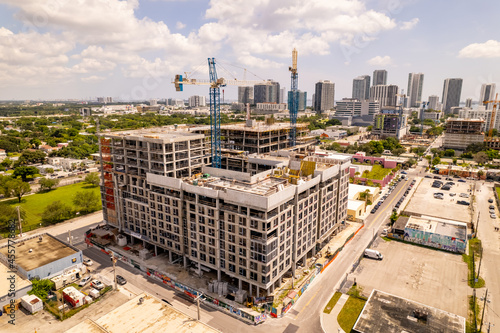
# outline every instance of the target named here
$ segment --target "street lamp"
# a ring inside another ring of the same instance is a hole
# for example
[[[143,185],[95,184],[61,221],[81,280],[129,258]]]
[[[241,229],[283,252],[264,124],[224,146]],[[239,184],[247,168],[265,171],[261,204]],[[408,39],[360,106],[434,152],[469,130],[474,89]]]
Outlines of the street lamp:
[[[116,265],[115,267],[117,260],[114,255],[114,253],[112,253],[111,256],[111,260],[113,264],[114,280],[114,289],[117,290],[116,271]]]
[[[195,300],[197,303],[197,320],[200,321],[200,299],[203,294],[199,294],[195,299]]]

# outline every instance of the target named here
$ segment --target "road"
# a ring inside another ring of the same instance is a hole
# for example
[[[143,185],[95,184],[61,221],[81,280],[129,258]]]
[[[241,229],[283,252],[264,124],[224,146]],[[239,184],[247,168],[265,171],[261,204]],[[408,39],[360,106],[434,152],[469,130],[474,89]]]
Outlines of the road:
[[[283,318],[277,319],[270,318],[263,324],[256,326],[251,326],[227,314],[202,304],[201,320],[206,323],[224,332],[284,332],[288,333],[295,332],[319,332],[323,330],[321,326],[320,315],[325,305],[342,280],[351,269],[353,264],[361,255],[375,233],[387,222],[393,208],[411,181],[411,172],[409,172],[410,180],[400,182],[374,215],[370,214],[365,222],[365,227],[348,244],[324,273],[319,275],[305,293],[294,306]],[[186,299],[183,295],[170,289],[166,288],[157,281],[143,275],[140,271],[122,263],[117,263],[117,274],[121,275],[126,278],[128,282],[124,287],[132,296],[142,291],[146,291],[160,298],[168,300],[175,307],[196,319],[196,306],[190,299]],[[111,282],[113,278],[112,265],[109,257],[95,248],[86,248],[86,244],[80,242],[80,238],[88,227],[79,227],[71,233],[76,238],[75,242],[83,251],[84,255],[92,259],[96,263],[90,268],[93,272],[104,275],[105,279]],[[61,239],[66,240],[68,227],[62,227],[58,235]]]

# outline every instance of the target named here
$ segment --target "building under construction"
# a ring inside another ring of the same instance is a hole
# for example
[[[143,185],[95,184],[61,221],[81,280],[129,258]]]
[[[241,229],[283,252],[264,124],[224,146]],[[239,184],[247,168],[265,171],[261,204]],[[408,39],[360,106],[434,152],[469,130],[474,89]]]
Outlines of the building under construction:
[[[216,272],[218,281],[233,281],[236,287],[257,296],[268,295],[280,284],[285,274],[294,272],[297,265],[305,263],[305,259],[315,254],[317,247],[329,240],[346,218],[350,159],[346,157],[321,157],[306,149],[281,150],[265,155],[251,154],[234,151],[224,151],[222,169],[208,167],[204,135],[185,131],[171,132],[159,129],[100,134],[103,182],[101,189],[105,221],[125,236],[130,244],[140,242],[153,253],[166,255],[170,262],[183,261],[185,269],[194,265],[199,272],[210,270]],[[287,131],[278,126],[267,128],[277,134],[267,134],[270,138],[278,137]],[[257,138],[266,131],[241,129],[244,139],[247,134],[257,133]],[[252,148],[259,150],[269,149],[270,145],[258,141]],[[231,126],[225,133],[236,134],[238,126]],[[228,136],[227,141],[236,141],[238,137]],[[276,147],[287,143],[284,137],[282,144],[279,138]]]
[[[284,149],[289,148],[291,125],[288,123],[274,123],[257,122],[253,120],[247,120],[247,123],[234,124],[221,126],[221,142],[222,148],[248,152],[250,154],[264,154]],[[307,144],[315,141],[313,136],[309,135],[308,123],[296,124],[296,135],[297,145]],[[190,129],[191,132],[203,134],[210,140],[211,126],[204,126],[202,127],[195,127]]]
[[[482,143],[484,140],[484,135],[482,132],[482,128],[484,123],[484,119],[474,119],[452,118],[446,120],[446,129],[443,142],[443,147],[452,149],[465,150],[468,145],[475,143]]]

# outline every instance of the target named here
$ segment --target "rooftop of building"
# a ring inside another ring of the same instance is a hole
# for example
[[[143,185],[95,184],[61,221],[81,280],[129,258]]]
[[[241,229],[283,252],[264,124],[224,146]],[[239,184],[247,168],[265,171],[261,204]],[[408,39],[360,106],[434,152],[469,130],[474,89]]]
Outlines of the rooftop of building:
[[[357,210],[365,204],[365,201],[355,200],[353,200],[349,199],[348,202],[347,209],[350,210]]]
[[[469,118],[449,118],[445,121],[450,122],[455,122],[453,121],[459,122],[457,121],[466,122],[485,122],[485,120],[484,119],[480,119],[474,118],[475,119]]]
[[[31,282],[27,279],[25,279],[16,273],[13,273],[9,268],[9,267],[0,262],[0,281],[4,281],[0,284],[0,297],[2,297],[8,294],[9,292],[10,287],[10,283],[6,283],[8,278],[9,278],[13,275],[15,275],[15,279],[16,289],[18,291],[26,287],[31,285]]]
[[[131,130],[112,132],[107,132],[101,133],[101,136],[108,138],[114,137],[114,138],[142,140],[146,139],[159,139],[165,142],[173,142],[184,141],[188,139],[202,139],[205,137],[201,134],[198,134],[189,132],[181,129],[174,129],[170,126],[168,127],[162,127],[148,128],[135,130]]]
[[[78,250],[60,241],[46,232],[45,234],[36,235],[29,238],[16,241],[15,246],[16,263],[27,272],[55,261],[77,253],[78,253]],[[3,255],[7,255],[8,251],[8,245],[4,245],[0,250]]]
[[[375,332],[405,332],[409,333],[428,332],[450,332],[465,333],[465,318],[445,311],[374,289],[364,307],[353,328],[354,332],[364,333]]]
[[[378,193],[380,190],[378,187],[368,186],[356,184],[349,184],[348,191],[348,197],[349,199],[353,199],[358,193],[367,191],[368,190],[371,195]]]
[[[455,238],[466,239],[467,229],[467,224],[463,222],[453,221],[431,217],[424,216],[418,217],[414,216],[410,216],[408,222],[407,220],[406,228],[410,228],[416,230],[421,230],[425,232],[428,232],[451,237]]]
[[[221,129],[236,130],[258,132],[262,132],[279,130],[284,129],[290,129],[291,127],[290,123],[281,123],[267,124],[264,122],[255,122],[256,125],[252,127],[246,125],[246,123],[241,123],[221,125]],[[209,130],[212,128],[209,126],[197,126],[199,127],[194,127],[187,129],[190,131],[198,131]],[[303,127],[307,127],[309,125],[306,123],[298,123],[295,125],[299,128]]]
[[[148,294],[141,294],[96,320],[88,319],[64,332],[67,333],[121,333],[134,332],[151,333],[162,332],[191,333],[200,333],[219,332],[219,331],[203,323],[192,318]]]

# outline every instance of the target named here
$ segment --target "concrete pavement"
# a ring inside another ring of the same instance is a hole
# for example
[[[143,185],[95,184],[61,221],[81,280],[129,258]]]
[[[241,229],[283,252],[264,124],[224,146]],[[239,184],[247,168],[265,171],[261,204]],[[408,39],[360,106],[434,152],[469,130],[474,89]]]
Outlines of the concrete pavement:
[[[336,333],[345,332],[340,326],[337,319],[339,314],[346,302],[349,296],[343,293],[330,313],[331,314],[322,313],[322,327],[325,332],[334,332]]]

